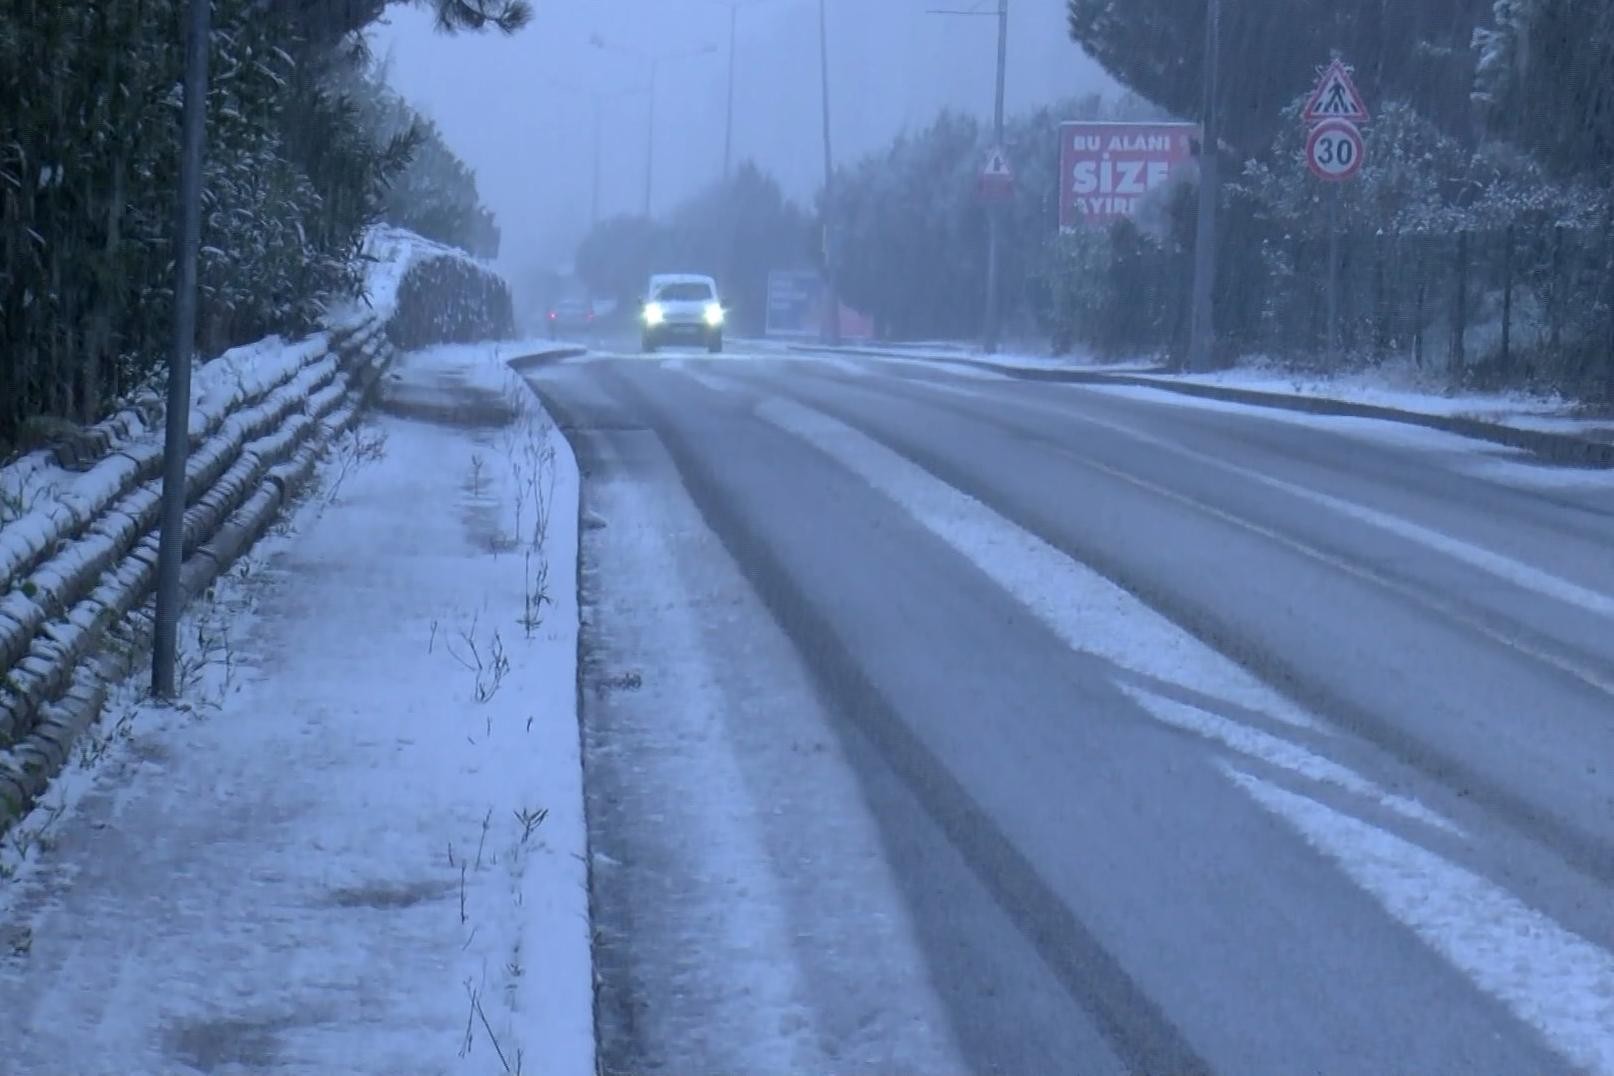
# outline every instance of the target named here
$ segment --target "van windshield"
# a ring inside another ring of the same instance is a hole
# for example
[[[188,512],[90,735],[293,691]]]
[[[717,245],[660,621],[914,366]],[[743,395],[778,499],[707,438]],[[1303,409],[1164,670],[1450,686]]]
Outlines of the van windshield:
[[[657,292],[656,298],[666,301],[698,301],[709,300],[714,297],[711,285],[698,282],[681,282],[663,285]]]

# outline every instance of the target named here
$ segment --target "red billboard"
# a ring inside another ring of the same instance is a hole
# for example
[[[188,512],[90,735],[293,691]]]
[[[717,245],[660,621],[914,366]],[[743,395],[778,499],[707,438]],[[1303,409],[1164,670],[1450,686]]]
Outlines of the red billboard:
[[[1165,184],[1177,168],[1193,159],[1192,142],[1197,134],[1197,125],[1185,123],[1078,122],[1061,123],[1061,167],[1060,228],[1069,229],[1086,224],[1106,225],[1117,219],[1134,216],[1145,194]]]

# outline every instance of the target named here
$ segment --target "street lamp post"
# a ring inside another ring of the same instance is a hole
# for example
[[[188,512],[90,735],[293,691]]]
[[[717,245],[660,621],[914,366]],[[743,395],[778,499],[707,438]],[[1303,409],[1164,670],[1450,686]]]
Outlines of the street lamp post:
[[[736,34],[739,3],[728,3],[729,21],[726,106],[723,167],[723,177],[726,181],[731,174],[736,62]]]
[[[653,177],[654,170],[656,102],[660,56],[652,56],[650,60],[650,71],[646,151],[645,184],[643,206],[643,217],[650,218],[652,211]]]
[[[600,207],[601,161],[603,118],[603,100],[600,94],[596,93],[592,95],[593,112],[593,127],[590,214],[590,227],[598,225]]]
[[[826,0],[818,1],[821,72],[822,131],[824,174],[824,221],[823,250],[825,262],[825,296],[829,314],[828,342],[834,347],[841,343],[839,297],[834,282],[834,246],[833,242],[834,196],[834,180],[831,135],[828,63],[827,54],[827,23]]]
[[[723,166],[723,176],[726,180],[731,175],[732,161],[734,106],[736,75],[736,54],[738,13],[741,7],[752,5],[762,0],[711,0],[726,8],[729,14],[728,31],[728,43],[726,109]]]
[[[594,48],[618,52],[635,58],[649,65],[650,75],[644,204],[643,210],[646,217],[650,216],[652,208],[655,138],[655,123],[656,101],[660,64],[665,61],[708,55],[716,51],[715,46],[709,44],[693,49],[656,52],[647,52],[605,41],[599,34],[591,35],[590,43]]]
[[[210,0],[189,0],[181,128],[182,132],[179,193],[175,245],[175,285],[174,336],[168,376],[153,651],[152,692],[161,699],[172,699],[176,692],[178,622],[184,599],[180,582],[183,565],[192,363],[194,350],[197,296],[197,266],[200,246],[202,173],[205,138],[208,46],[211,20]]]
[[[553,78],[545,78],[545,82],[555,89],[585,97],[589,100],[592,111],[593,139],[591,150],[592,166],[590,204],[590,224],[598,224],[601,204],[603,127],[604,110],[607,102],[647,91],[645,87],[630,87],[612,92],[598,89],[581,87]]]

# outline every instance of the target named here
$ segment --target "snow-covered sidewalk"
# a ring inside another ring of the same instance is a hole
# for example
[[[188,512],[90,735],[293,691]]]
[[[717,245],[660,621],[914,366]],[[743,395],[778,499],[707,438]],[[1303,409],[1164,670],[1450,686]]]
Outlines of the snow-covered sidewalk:
[[[183,629],[188,706],[165,710],[142,702],[138,683],[125,686],[43,804],[0,847],[0,1011],[6,1013],[0,1072],[97,1074],[254,1073],[590,1073],[594,1072],[586,849],[576,708],[576,466],[569,449],[501,359],[516,352],[487,345],[403,356],[397,378],[417,402],[438,390],[488,407],[456,410],[453,423],[381,415],[365,424],[297,514],[197,604]]]

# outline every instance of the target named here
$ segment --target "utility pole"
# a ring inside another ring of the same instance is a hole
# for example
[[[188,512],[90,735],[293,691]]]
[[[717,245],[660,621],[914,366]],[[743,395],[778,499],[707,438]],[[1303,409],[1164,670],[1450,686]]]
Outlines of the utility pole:
[[[988,206],[989,240],[987,266],[987,291],[985,312],[984,351],[989,354],[997,352],[999,342],[1001,313],[1000,306],[999,267],[1002,220],[1002,208],[1000,200],[994,198]],[[997,20],[998,26],[996,81],[994,113],[994,148],[1001,148],[1003,144],[1007,46],[1008,0],[998,0]]]
[[[168,381],[152,678],[152,693],[163,700],[175,697],[178,624],[184,597],[181,591],[181,570],[183,565],[192,362],[194,353],[201,212],[201,181],[205,135],[208,48],[210,32],[210,0],[189,0],[183,101],[179,196],[176,216],[174,333]]]
[[[1219,188],[1218,177],[1219,126],[1217,108],[1220,25],[1220,0],[1206,0],[1206,26],[1202,120],[1199,159],[1199,195],[1190,319],[1190,336],[1187,364],[1191,371],[1205,371],[1214,367],[1215,359],[1214,293],[1216,265],[1216,218]]]
[[[824,171],[824,229],[823,242],[825,265],[825,296],[829,314],[829,344],[837,346],[841,343],[839,295],[834,283],[834,245],[833,241],[834,179],[831,140],[829,85],[829,67],[827,57],[827,23],[826,0],[818,0],[821,67],[822,127]]]

